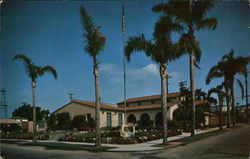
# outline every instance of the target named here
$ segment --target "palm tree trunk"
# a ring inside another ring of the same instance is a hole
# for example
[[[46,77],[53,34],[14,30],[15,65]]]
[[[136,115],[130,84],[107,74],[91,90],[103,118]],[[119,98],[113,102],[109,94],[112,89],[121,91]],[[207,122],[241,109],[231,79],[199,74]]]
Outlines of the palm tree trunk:
[[[190,55],[189,53],[190,65],[190,83],[192,97],[191,95],[192,112],[192,123],[191,136],[194,136],[195,134],[195,97],[194,82],[194,56],[192,52]]]
[[[227,109],[227,128],[230,128],[230,120],[231,122],[230,115],[230,94],[228,86],[228,82],[226,81],[225,80],[226,87],[225,85],[226,95]]]
[[[236,110],[235,105],[234,92],[234,78],[231,82],[231,90],[232,102],[231,106],[232,104],[233,118],[233,127],[235,127],[236,121],[236,112],[235,108]]]
[[[168,132],[167,125],[167,103],[166,86],[166,66],[165,64],[161,64],[160,67],[161,84],[161,101],[163,112],[163,130],[164,128],[163,137],[163,144],[167,144],[167,136]]]
[[[100,133],[101,135],[100,128],[100,104],[99,87],[99,77],[98,64],[96,59],[94,56],[93,60],[94,64],[93,66],[93,70],[95,82],[95,102],[96,106],[95,111],[95,122],[96,130],[95,128],[96,133],[95,146],[99,146],[101,145],[100,140]]]
[[[249,122],[249,118],[248,107],[248,79],[247,81],[248,72],[246,72],[245,75],[245,83],[246,97],[246,119],[247,117],[246,122],[248,123]]]
[[[220,94],[219,97],[219,129],[222,130],[222,108],[223,102],[223,98]]]
[[[31,84],[32,88],[32,98],[33,112],[33,142],[36,142],[36,113],[35,98],[35,94],[36,82],[34,81],[33,80]]]

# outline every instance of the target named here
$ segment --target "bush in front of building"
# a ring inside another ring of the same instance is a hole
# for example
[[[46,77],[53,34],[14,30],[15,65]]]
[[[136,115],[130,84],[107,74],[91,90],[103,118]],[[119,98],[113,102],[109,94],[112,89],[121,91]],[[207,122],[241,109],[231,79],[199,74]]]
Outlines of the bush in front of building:
[[[15,123],[11,123],[13,124],[0,124],[0,126],[2,133],[6,133],[17,132],[21,132],[22,131],[22,127],[19,125]]]
[[[33,134],[29,132],[21,132],[23,133],[17,132],[12,132],[10,133],[1,133],[1,138],[10,139],[31,139],[33,138]],[[52,135],[51,133],[39,132],[37,134],[37,139],[40,140],[45,140],[49,139],[50,135],[51,137]]]
[[[68,112],[64,112],[56,114],[57,123],[56,126],[57,130],[70,130],[71,128],[72,121]]]

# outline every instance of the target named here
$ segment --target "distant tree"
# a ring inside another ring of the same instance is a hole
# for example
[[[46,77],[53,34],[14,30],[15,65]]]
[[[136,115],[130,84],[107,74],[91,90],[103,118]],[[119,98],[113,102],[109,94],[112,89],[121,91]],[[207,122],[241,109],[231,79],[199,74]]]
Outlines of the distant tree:
[[[72,121],[68,112],[61,112],[63,113],[58,113],[56,116],[57,120],[57,124],[56,126],[58,130],[67,130],[71,129],[71,125]]]
[[[34,120],[33,119],[33,107],[30,106],[30,104],[24,103],[23,105],[15,109],[12,114],[13,117],[20,117],[28,119],[30,121]],[[42,110],[40,106],[39,108],[37,105],[36,110],[36,117],[37,115],[36,121],[42,121],[44,119],[46,120],[47,119],[50,112],[48,111],[50,110]]]
[[[72,127],[75,128],[80,131],[85,130],[87,127],[86,116],[84,115],[77,115],[76,117],[75,115],[72,121]]]

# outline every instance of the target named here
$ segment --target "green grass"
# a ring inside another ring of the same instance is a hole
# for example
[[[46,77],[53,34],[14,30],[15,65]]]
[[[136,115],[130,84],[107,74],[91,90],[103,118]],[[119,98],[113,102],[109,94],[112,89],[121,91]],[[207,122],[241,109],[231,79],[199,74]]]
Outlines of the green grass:
[[[100,152],[107,151],[109,149],[116,148],[114,147],[101,146],[97,147],[90,145],[86,145],[74,144],[58,143],[49,143],[41,142],[37,142],[35,143],[23,143],[18,145],[23,146],[40,146],[44,147],[48,149],[53,149],[70,150],[84,150],[89,151]]]

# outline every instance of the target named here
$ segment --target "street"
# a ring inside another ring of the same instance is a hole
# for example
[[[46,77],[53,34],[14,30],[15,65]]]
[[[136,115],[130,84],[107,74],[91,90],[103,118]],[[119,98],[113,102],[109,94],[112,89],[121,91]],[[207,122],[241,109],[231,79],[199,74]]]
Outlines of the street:
[[[184,146],[180,146],[175,148],[167,149],[158,151],[138,153],[110,152],[105,152],[99,153],[83,151],[70,151],[56,150],[46,149],[42,147],[22,146],[18,146],[14,144],[1,144],[2,157],[10,159],[48,159],[79,159],[93,159],[105,159],[109,158],[114,159],[119,158],[123,159],[124,158],[128,159],[133,158],[142,159],[175,158],[188,158],[192,159],[205,158],[226,158],[245,159],[249,159],[250,149],[250,125],[244,125],[244,126],[234,130],[231,130],[223,134],[218,135],[194,142]]]

